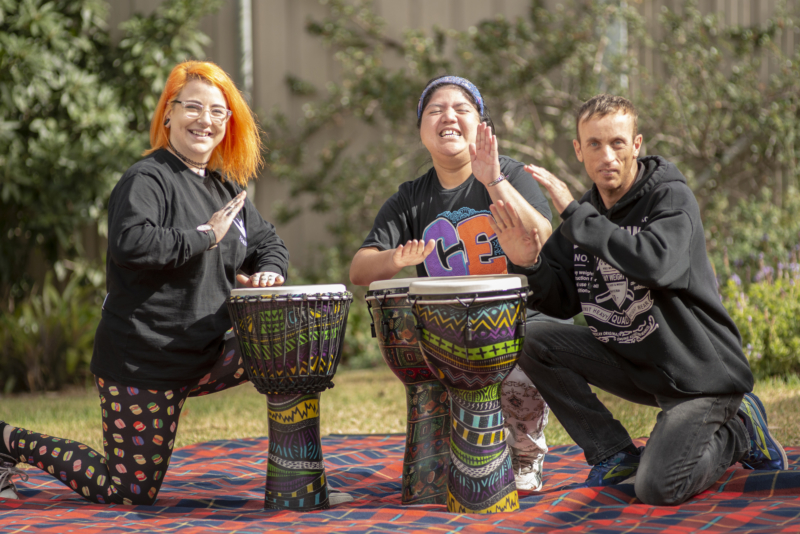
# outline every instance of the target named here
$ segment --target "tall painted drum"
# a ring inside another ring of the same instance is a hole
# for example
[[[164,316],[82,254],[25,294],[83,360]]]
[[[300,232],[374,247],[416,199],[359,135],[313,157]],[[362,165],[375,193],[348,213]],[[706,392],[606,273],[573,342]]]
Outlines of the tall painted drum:
[[[452,421],[447,505],[448,511],[459,513],[492,513],[513,511],[519,508],[518,497],[509,449],[507,445],[500,402],[500,385],[516,364],[523,346],[526,314],[526,302],[529,292],[526,277],[518,275],[492,275],[463,278],[440,278],[411,282],[409,293],[420,332],[420,341],[426,363],[446,387],[450,396]]]
[[[406,440],[403,467],[401,502],[405,505],[418,504],[445,504],[449,461],[450,405],[446,389],[433,375],[425,362],[418,342],[412,306],[407,295],[409,284],[417,278],[379,281],[370,284],[366,299],[372,318],[372,335],[377,338],[384,361],[405,386],[407,406],[407,421]]]
[[[265,508],[299,511],[326,509],[330,507],[320,437],[320,392],[333,386],[332,379],[339,363],[352,295],[342,284],[235,289],[227,301],[228,308],[249,377],[258,391],[267,395],[269,444],[265,497]]]

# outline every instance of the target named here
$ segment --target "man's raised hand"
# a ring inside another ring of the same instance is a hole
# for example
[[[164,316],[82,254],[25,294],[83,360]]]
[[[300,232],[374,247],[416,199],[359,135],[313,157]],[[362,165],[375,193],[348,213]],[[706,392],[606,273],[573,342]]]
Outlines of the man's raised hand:
[[[525,165],[524,170],[532,175],[533,178],[547,190],[551,197],[555,208],[560,215],[574,199],[566,184],[544,168],[531,165]]]

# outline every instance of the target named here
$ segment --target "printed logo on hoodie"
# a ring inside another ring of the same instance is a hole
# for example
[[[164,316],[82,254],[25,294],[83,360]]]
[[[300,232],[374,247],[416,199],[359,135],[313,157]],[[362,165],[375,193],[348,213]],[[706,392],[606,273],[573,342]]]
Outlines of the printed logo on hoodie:
[[[581,300],[582,311],[586,317],[594,319],[610,327],[602,331],[590,325],[593,335],[600,341],[606,343],[612,341],[623,344],[639,343],[659,327],[654,318],[649,312],[653,306],[653,299],[649,289],[630,280],[608,263],[598,258],[589,255],[574,246],[574,262],[576,284]],[[633,235],[641,230],[637,227],[623,227]]]

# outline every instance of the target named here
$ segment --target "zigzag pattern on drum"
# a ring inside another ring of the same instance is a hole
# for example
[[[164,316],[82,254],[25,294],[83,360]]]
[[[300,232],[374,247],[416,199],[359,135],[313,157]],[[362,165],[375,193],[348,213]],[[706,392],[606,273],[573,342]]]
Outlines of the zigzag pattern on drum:
[[[490,374],[476,375],[469,377],[462,373],[455,374],[450,368],[445,367],[439,370],[440,373],[454,384],[461,383],[471,386],[476,385],[480,386],[484,388],[490,385],[494,381],[502,381],[507,373],[500,371]]]
[[[515,511],[519,509],[519,498],[516,489],[507,494],[502,495],[498,502],[492,504],[482,509],[472,509],[467,507],[459,501],[451,492],[448,487],[448,497],[447,506],[448,512],[454,513],[465,514],[476,513],[476,514],[499,513]]]
[[[466,308],[451,306],[450,314],[445,307],[433,306],[425,306],[425,301],[419,301],[416,308],[420,321],[426,325],[426,329],[441,333],[447,332],[454,336],[454,341],[462,342],[468,315],[472,326],[472,330],[479,333],[481,339],[493,340],[507,337],[516,330],[521,311],[519,306],[505,302],[496,305],[471,308],[467,314]],[[456,309],[458,313],[451,312]]]
[[[319,417],[319,403],[311,399],[303,399],[298,401],[295,405],[289,408],[283,408],[279,410],[272,407],[268,410],[268,416],[270,420],[283,424],[292,424],[306,419]]]

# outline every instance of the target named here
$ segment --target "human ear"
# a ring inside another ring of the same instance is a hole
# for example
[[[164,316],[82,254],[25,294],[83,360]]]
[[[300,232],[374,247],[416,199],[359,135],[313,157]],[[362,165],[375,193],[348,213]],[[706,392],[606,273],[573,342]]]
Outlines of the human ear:
[[[583,158],[581,148],[580,141],[576,139],[573,139],[573,145],[575,152],[577,158],[579,162],[583,163]]]

